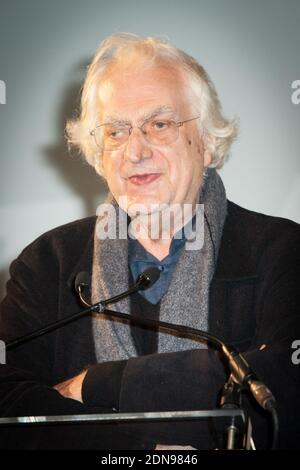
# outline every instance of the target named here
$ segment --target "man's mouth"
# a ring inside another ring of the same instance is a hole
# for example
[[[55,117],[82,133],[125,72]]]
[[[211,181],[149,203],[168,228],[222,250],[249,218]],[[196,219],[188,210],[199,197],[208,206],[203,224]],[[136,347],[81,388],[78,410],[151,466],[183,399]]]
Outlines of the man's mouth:
[[[144,174],[139,174],[133,175],[130,177],[129,178],[130,182],[136,185],[143,185],[148,184],[153,182],[159,178],[161,174],[159,173],[146,173]]]

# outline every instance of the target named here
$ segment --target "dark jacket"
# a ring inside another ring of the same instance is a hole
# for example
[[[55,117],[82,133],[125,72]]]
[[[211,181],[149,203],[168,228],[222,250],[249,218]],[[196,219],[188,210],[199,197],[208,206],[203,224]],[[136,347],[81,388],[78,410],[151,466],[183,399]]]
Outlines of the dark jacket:
[[[217,407],[221,389],[228,376],[228,370],[220,353],[213,348],[161,354],[146,354],[132,359],[96,365],[90,317],[85,317],[9,352],[6,366],[0,366],[0,416],[37,415],[97,412],[208,409]],[[296,447],[300,439],[300,367],[292,363],[292,342],[300,338],[299,285],[299,227],[295,222],[251,212],[228,201],[228,213],[225,224],[216,268],[210,291],[209,331],[235,346],[242,351],[262,381],[270,387],[278,402],[280,421],[280,448]],[[79,310],[80,306],[73,287],[74,278],[79,271],[91,272],[93,237],[95,216],[59,227],[43,235],[25,249],[11,265],[11,278],[7,285],[7,295],[1,305],[0,338],[6,342],[23,335]],[[209,424],[187,422],[176,425],[165,423],[149,425],[106,425],[105,430],[90,425],[86,434],[73,426],[23,430],[2,428],[1,447],[130,449],[152,448],[157,443],[189,444],[199,448],[215,446],[214,438],[208,432]],[[84,404],[62,397],[51,386],[75,375],[87,366],[91,366],[83,385]],[[254,430],[254,439],[259,448],[267,445],[268,419],[266,412],[260,409],[249,395],[245,393],[244,406],[251,414]]]

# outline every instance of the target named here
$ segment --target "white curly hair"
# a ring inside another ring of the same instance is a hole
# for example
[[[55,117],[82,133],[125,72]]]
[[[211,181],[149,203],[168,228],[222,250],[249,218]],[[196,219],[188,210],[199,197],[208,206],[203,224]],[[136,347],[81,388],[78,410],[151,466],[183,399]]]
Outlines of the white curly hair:
[[[82,89],[81,100],[81,108],[79,117],[67,122],[66,133],[68,144],[77,146],[89,164],[93,166],[98,173],[103,176],[102,157],[100,150],[91,134],[92,130],[98,125],[99,109],[98,97],[99,89],[114,67],[131,64],[138,64],[142,67],[152,67],[158,64],[166,63],[183,72],[184,76],[187,95],[190,99],[191,108],[200,116],[198,125],[203,137],[206,141],[206,148],[212,153],[212,160],[210,167],[221,168],[230,150],[231,145],[237,134],[238,126],[238,119],[236,118],[230,120],[224,117],[219,99],[216,90],[205,69],[191,56],[171,44],[166,38],[150,37],[143,37],[128,33],[116,33],[106,38],[101,44],[88,68],[87,75]]]

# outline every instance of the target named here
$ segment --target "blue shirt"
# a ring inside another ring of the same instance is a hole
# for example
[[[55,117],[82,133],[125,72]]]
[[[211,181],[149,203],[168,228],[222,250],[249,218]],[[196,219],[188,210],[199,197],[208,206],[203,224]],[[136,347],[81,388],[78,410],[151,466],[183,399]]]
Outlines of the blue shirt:
[[[152,287],[144,291],[139,291],[139,294],[153,304],[157,304],[161,299],[168,289],[171,281],[172,273],[183,249],[185,245],[186,240],[183,228],[177,234],[183,235],[179,238],[172,237],[169,254],[164,259],[160,261],[153,255],[145,250],[145,248],[136,239],[128,238],[128,258],[129,266],[134,282],[136,281],[139,275],[146,269],[150,267],[157,267],[161,272],[160,277]],[[192,227],[194,226],[195,220],[195,215],[192,221]]]

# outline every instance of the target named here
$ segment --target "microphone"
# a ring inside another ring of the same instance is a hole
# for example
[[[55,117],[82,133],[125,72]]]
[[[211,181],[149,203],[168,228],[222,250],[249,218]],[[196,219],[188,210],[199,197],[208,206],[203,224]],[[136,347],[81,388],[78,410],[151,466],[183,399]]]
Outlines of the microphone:
[[[233,381],[243,386],[247,386],[250,390],[253,396],[259,405],[266,410],[271,412],[272,409],[276,407],[276,401],[272,393],[265,384],[260,381],[246,360],[243,355],[234,349],[224,344],[222,348],[226,356],[229,363],[230,368]]]
[[[134,285],[125,292],[106,300],[101,302],[102,305],[107,305],[118,302],[120,300],[137,291],[140,291],[148,289],[153,286],[155,282],[159,279],[161,272],[158,268],[154,267],[149,267],[140,274],[137,279]],[[83,291],[90,288],[90,275],[86,272],[80,272],[75,276],[74,286],[82,304],[87,307],[93,306],[85,299],[83,295]]]
[[[138,291],[139,290],[145,290],[153,286],[154,283],[159,279],[160,275],[160,271],[158,268],[152,267],[148,267],[144,272],[139,275],[137,280],[136,283],[139,287]]]
[[[153,267],[148,268],[139,275],[137,280],[133,286],[123,293],[120,294],[104,301],[101,301],[99,307],[98,312],[102,310],[103,312],[103,307],[110,304],[115,303],[132,294],[140,290],[145,290],[151,287],[157,281],[160,276],[161,271],[157,268]]]

